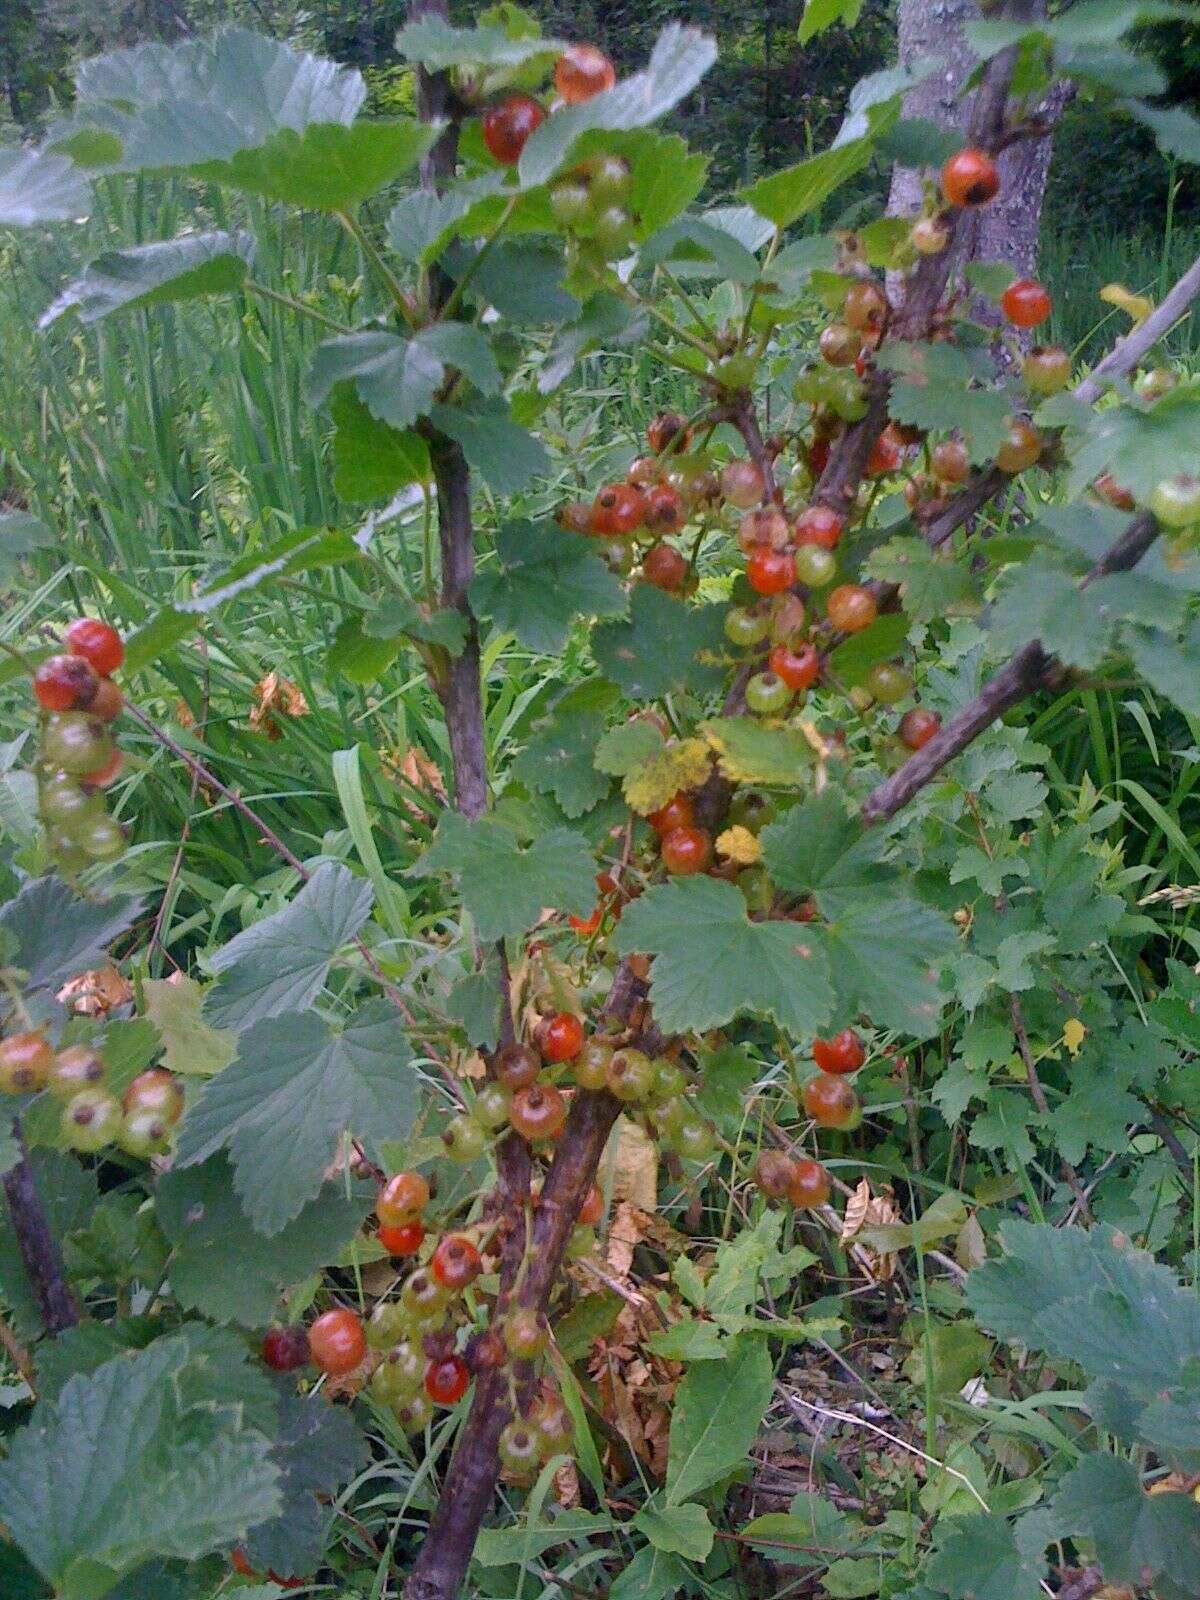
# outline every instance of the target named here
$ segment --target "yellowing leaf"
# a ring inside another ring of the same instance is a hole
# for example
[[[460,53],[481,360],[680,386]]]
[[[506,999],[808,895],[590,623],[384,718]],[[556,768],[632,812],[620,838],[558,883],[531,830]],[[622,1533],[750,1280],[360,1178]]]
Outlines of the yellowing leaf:
[[[743,826],[738,825],[725,830],[717,837],[716,847],[719,854],[742,865],[752,865],[760,859],[761,849],[758,838]]]
[[[628,1200],[640,1210],[653,1213],[657,1206],[658,1149],[653,1140],[636,1124],[623,1116],[617,1122],[613,1178],[613,1193],[619,1199]]]
[[[734,717],[705,722],[698,730],[715,752],[723,775],[735,783],[764,783],[800,787],[813,763],[814,751],[803,730],[783,725],[769,726],[753,717]]]
[[[1135,294],[1122,284],[1110,283],[1100,291],[1099,298],[1104,302],[1115,306],[1127,313],[1136,327],[1150,315],[1154,308],[1154,302],[1147,297]]]
[[[647,815],[662,806],[678,792],[700,787],[707,779],[710,769],[710,757],[706,745],[700,739],[688,739],[678,743],[666,745],[663,750],[630,771],[624,778],[622,784],[624,794],[632,809],[642,815]]]
[[[1062,1037],[1065,1046],[1073,1058],[1077,1057],[1087,1032],[1086,1028],[1078,1018],[1071,1018],[1065,1024]]]
[[[236,1034],[231,1030],[217,1030],[202,1019],[204,989],[195,979],[181,976],[170,980],[146,980],[144,986],[146,1015],[158,1030],[164,1048],[162,1065],[175,1073],[187,1076],[211,1076],[230,1064],[236,1053]]]

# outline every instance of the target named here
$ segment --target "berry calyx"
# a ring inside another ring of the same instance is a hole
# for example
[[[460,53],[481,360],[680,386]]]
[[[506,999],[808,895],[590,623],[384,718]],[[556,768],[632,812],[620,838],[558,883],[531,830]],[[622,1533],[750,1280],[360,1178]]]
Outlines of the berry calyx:
[[[429,1185],[422,1175],[414,1171],[403,1171],[390,1178],[377,1197],[375,1209],[379,1222],[386,1227],[395,1227],[410,1221],[428,1204],[430,1197]]]
[[[646,501],[641,491],[628,482],[606,485],[597,494],[592,506],[591,525],[593,533],[609,537],[628,535],[642,525],[646,509]]]
[[[843,632],[851,634],[863,631],[875,621],[877,614],[877,604],[871,592],[860,585],[846,584],[832,590],[827,601],[827,615],[833,626]]]
[[[538,1043],[543,1055],[549,1061],[556,1064],[572,1060],[582,1048],[584,1037],[584,1028],[579,1018],[572,1013],[562,1012],[545,1019],[538,1030]]]
[[[664,543],[658,543],[651,547],[643,557],[642,569],[645,580],[666,592],[676,592],[683,587],[689,573],[689,565],[682,553],[672,546]]]
[[[456,1354],[430,1362],[426,1369],[424,1380],[425,1393],[433,1403],[448,1406],[456,1404],[466,1392],[470,1382],[470,1372],[464,1360]]]
[[[88,706],[94,697],[99,681],[96,672],[83,657],[73,654],[53,655],[39,664],[34,673],[33,686],[35,699],[43,709],[56,712],[64,712]]]
[[[830,1038],[817,1037],[813,1040],[812,1052],[814,1062],[822,1072],[837,1075],[852,1074],[860,1069],[865,1059],[865,1050],[861,1040],[854,1030],[847,1028]]]
[[[539,102],[526,95],[516,93],[488,109],[483,118],[482,129],[484,141],[490,153],[502,165],[516,165],[527,141],[544,120],[545,112]]]
[[[558,94],[567,105],[581,104],[610,89],[615,85],[616,75],[613,63],[603,51],[591,44],[579,43],[568,46],[555,64],[554,83]]]
[[[899,726],[899,736],[904,745],[911,751],[918,751],[940,730],[942,718],[937,713],[924,707],[915,707],[906,713],[901,719]]]
[[[1000,184],[999,171],[994,161],[982,150],[969,146],[953,155],[944,163],[941,172],[941,187],[943,195],[949,204],[960,207],[977,207],[989,203],[999,191]]]
[[[494,1071],[497,1081],[506,1088],[513,1091],[527,1087],[538,1079],[542,1064],[540,1055],[529,1044],[515,1043],[503,1048],[495,1058]]]
[[[796,581],[796,562],[792,554],[784,550],[775,550],[768,547],[758,549],[751,555],[747,565],[747,578],[752,588],[760,594],[767,595],[782,593],[791,587]]]
[[[264,1363],[274,1372],[291,1372],[307,1365],[310,1359],[310,1345],[308,1332],[301,1325],[286,1325],[269,1328],[262,1341],[261,1352]]]
[[[424,1240],[426,1233],[423,1223],[417,1219],[393,1225],[380,1225],[377,1235],[380,1244],[390,1256],[400,1258],[416,1254]]]
[[[651,827],[661,836],[680,828],[690,828],[694,822],[693,804],[686,794],[678,793],[660,809],[651,813],[647,819]]]
[[[845,526],[845,519],[836,511],[826,505],[814,504],[805,508],[796,521],[794,529],[794,540],[799,545],[811,545],[827,550],[834,550],[840,542]]]
[[[482,1258],[476,1245],[466,1236],[458,1234],[450,1234],[443,1237],[436,1247],[430,1260],[430,1270],[437,1281],[452,1292],[460,1292],[476,1279],[482,1271]]]
[[[125,652],[120,636],[111,626],[98,620],[87,618],[79,618],[68,626],[65,637],[69,654],[85,659],[100,677],[108,677],[122,665]]]
[[[366,1335],[361,1318],[348,1308],[334,1308],[320,1315],[308,1330],[312,1361],[327,1375],[340,1376],[354,1370],[365,1358],[367,1351]]]
[[[54,1061],[54,1053],[43,1035],[35,1030],[10,1035],[0,1042],[0,1090],[12,1094],[30,1093],[42,1089],[48,1081]]]
[[[534,1141],[557,1137],[565,1123],[567,1111],[566,1100],[554,1085],[537,1083],[514,1094],[510,1117],[511,1126],[524,1139]]]
[[[1033,279],[1021,278],[1011,283],[1001,296],[1001,307],[1005,315],[1014,326],[1023,329],[1030,329],[1038,325],[1049,317],[1052,307],[1051,297],[1043,285]]]
[[[712,852],[711,838],[706,830],[695,827],[678,827],[663,836],[661,848],[662,861],[668,872],[678,876],[691,875],[705,870],[711,862]]]
[[[824,1166],[809,1157],[802,1157],[795,1162],[793,1175],[787,1190],[787,1199],[797,1209],[815,1208],[828,1203],[831,1191],[831,1178]]]
[[[859,1111],[859,1099],[853,1088],[842,1078],[822,1073],[804,1085],[802,1099],[805,1112],[818,1126],[832,1130],[845,1129],[855,1124]]]

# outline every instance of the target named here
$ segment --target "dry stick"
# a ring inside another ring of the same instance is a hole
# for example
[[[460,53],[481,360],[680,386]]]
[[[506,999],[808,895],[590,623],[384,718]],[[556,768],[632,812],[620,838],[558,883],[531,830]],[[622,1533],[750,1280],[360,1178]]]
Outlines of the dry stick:
[[[1029,1042],[1023,1012],[1018,996],[1014,993],[1010,998],[1010,1012],[1018,1050],[1025,1068],[1031,1095],[1038,1110],[1045,1118],[1050,1116],[1050,1108],[1037,1069]],[[1078,1174],[1071,1163],[1064,1158],[1062,1165],[1063,1172],[1083,1215],[1094,1221],[1086,1193]]]
[[[1003,713],[1047,684],[1060,669],[1056,659],[1047,653],[1038,639],[1028,642],[994,675],[975,698],[889,778],[872,790],[861,807],[862,820],[868,825],[890,819]],[[1133,518],[1122,535],[1083,579],[1081,587],[1109,574],[1133,569],[1158,535],[1158,524],[1148,512]]]
[[[19,1120],[13,1120],[13,1133],[21,1152],[20,1160],[3,1175],[2,1182],[22,1263],[33,1290],[41,1320],[47,1334],[53,1337],[78,1323],[79,1311],[73,1294],[68,1284],[60,1250],[38,1192]]]

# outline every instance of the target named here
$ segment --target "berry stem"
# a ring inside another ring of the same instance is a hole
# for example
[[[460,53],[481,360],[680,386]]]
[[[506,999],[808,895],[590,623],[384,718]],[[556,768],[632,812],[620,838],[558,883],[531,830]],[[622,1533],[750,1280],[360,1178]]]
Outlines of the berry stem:
[[[47,1334],[52,1337],[79,1323],[79,1311],[73,1294],[68,1284],[61,1254],[39,1195],[19,1119],[13,1119],[12,1132],[21,1152],[19,1160],[3,1175],[2,1182],[20,1255],[37,1303],[40,1317]]]

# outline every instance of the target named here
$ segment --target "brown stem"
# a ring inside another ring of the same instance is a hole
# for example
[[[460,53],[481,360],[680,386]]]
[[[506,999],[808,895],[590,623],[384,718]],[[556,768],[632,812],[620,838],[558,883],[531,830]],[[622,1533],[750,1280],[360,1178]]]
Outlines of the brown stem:
[[[21,1150],[20,1160],[3,1175],[2,1182],[22,1263],[32,1288],[44,1329],[51,1337],[79,1323],[79,1311],[67,1279],[58,1243],[52,1231],[38,1191],[19,1121],[13,1120],[13,1133]]]
[[[870,792],[860,811],[867,826],[891,818],[1003,713],[1047,684],[1060,669],[1056,659],[1045,651],[1039,640],[1032,640],[1013,656],[968,704],[892,775]],[[1081,589],[1107,574],[1133,569],[1159,533],[1154,517],[1145,513],[1133,518],[1121,536],[1081,581]]]

